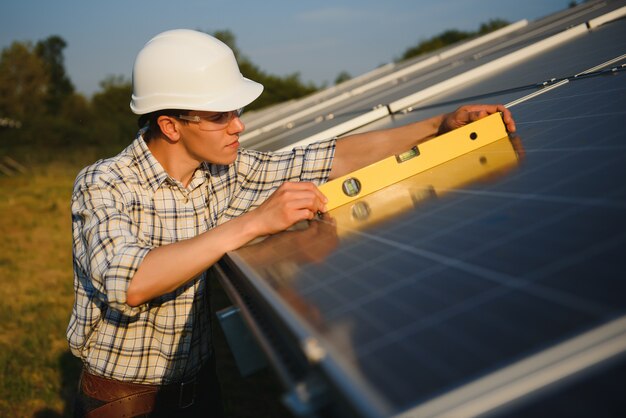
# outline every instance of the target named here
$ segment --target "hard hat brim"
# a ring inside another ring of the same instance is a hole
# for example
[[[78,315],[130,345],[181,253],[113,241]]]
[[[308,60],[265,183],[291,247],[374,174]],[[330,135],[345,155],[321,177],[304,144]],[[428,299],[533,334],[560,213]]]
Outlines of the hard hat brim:
[[[207,101],[205,96],[190,96],[154,95],[140,98],[133,95],[130,103],[130,107],[133,113],[141,115],[164,109],[174,109],[223,112],[239,109],[245,107],[259,97],[264,89],[263,85],[247,78],[241,76],[241,80],[237,85],[230,88],[228,94],[218,98],[214,98]]]

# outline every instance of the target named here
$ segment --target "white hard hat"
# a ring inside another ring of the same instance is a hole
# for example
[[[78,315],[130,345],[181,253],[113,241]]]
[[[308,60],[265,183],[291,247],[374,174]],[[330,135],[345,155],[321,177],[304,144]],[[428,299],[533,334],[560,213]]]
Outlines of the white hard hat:
[[[193,30],[180,29],[163,32],[157,35],[149,41],[138,54],[133,67],[133,91],[130,106],[132,111],[139,115],[165,109],[174,109],[216,111],[229,111],[241,108],[249,104],[261,94],[264,86],[242,76],[232,51],[226,44],[207,34]]]

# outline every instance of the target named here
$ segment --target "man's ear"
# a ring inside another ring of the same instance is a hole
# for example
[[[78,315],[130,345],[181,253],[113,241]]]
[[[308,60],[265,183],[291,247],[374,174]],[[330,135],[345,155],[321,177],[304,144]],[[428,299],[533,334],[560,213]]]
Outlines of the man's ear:
[[[180,138],[181,133],[180,133],[178,121],[173,117],[165,115],[162,115],[157,118],[157,122],[163,135],[168,139],[173,142],[177,142]]]

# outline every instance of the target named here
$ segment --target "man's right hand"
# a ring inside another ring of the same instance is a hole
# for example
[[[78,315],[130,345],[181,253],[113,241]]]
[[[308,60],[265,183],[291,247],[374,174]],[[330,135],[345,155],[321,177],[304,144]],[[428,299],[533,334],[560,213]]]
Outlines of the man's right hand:
[[[250,212],[255,218],[260,236],[272,234],[285,230],[301,220],[313,219],[317,212],[326,212],[326,207],[327,199],[319,190],[316,185],[310,182],[286,182],[279,187],[261,206]]]
[[[318,211],[325,211],[325,204],[327,200],[314,183],[284,183],[259,207],[207,231],[193,238],[154,248],[145,256],[127,289],[127,305],[138,306],[156,297],[173,291],[211,266],[227,252],[236,249],[258,237],[273,234],[286,229],[300,221],[313,218]]]

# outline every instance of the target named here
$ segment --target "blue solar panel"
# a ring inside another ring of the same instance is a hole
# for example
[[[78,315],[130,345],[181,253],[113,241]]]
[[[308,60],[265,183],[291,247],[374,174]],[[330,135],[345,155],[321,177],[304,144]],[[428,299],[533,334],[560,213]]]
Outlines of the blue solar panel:
[[[565,353],[581,341],[589,345],[584,352],[597,353],[593,331],[617,328],[624,339],[626,311],[626,283],[624,250],[626,243],[626,150],[624,128],[626,113],[626,73],[618,70],[612,74],[576,80],[512,107],[519,131],[515,138],[502,140],[505,148],[479,150],[466,161],[456,160],[403,183],[336,210],[325,217],[229,254],[230,262],[245,271],[249,281],[289,325],[294,333],[315,338],[326,354],[319,364],[328,376],[347,376],[333,383],[361,406],[360,414],[375,416],[417,413],[424,406],[505,370],[512,370],[527,358],[552,364],[547,357],[556,346]],[[607,49],[598,48],[579,64],[571,60],[564,72],[581,71],[612,55]],[[579,380],[553,401],[554,410],[562,410],[564,400],[581,391]],[[588,36],[598,38],[622,33],[626,26],[624,20]],[[561,51],[551,51],[551,58],[574,55],[573,43]],[[507,414],[538,410],[536,404],[528,403],[516,410],[500,410]],[[483,85],[454,93],[447,98],[488,88]],[[626,346],[591,365],[619,356]],[[618,396],[608,396],[609,405],[619,405]],[[522,67],[512,70],[512,80],[525,71]],[[624,375],[607,368],[614,380]],[[501,75],[503,84],[511,82],[508,75]],[[541,62],[529,61],[530,69]],[[626,61],[611,64],[618,68]]]

